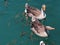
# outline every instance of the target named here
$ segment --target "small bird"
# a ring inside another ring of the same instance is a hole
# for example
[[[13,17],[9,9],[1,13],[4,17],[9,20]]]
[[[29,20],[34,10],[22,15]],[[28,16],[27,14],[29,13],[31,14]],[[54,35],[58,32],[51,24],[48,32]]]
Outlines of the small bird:
[[[40,41],[40,45],[44,45],[46,44],[42,41]]]

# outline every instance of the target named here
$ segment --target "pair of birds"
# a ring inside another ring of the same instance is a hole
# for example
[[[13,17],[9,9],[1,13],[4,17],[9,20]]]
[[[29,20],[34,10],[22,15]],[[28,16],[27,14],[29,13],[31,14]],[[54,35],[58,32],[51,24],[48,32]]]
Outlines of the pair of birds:
[[[27,2],[25,5],[25,15],[27,20],[29,16],[30,18],[31,16],[31,22],[32,20],[31,26],[31,30],[37,35],[41,37],[48,37],[48,33],[45,31],[49,30],[53,30],[56,29],[50,26],[46,26],[42,24],[39,20],[42,20],[46,18],[46,14],[44,13],[46,6],[44,5],[43,4],[41,10],[37,9],[39,8],[31,7],[30,4],[29,6]]]

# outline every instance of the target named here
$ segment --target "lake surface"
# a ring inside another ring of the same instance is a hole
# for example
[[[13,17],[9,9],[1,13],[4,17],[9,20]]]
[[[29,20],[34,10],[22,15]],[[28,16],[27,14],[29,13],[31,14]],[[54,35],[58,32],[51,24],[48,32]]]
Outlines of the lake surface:
[[[46,44],[47,45],[60,45],[60,0],[7,0],[7,2],[3,0],[0,0],[0,45],[39,45],[39,43],[42,39]],[[30,5],[35,7],[41,9],[42,4],[46,4],[47,9],[46,7],[47,20],[45,21],[45,25],[49,25],[56,28],[55,30],[51,31],[49,31],[49,36],[50,37],[46,38],[39,37],[33,33],[32,32],[30,29],[30,25],[27,25],[27,23],[23,14],[24,10],[24,6],[27,1]]]

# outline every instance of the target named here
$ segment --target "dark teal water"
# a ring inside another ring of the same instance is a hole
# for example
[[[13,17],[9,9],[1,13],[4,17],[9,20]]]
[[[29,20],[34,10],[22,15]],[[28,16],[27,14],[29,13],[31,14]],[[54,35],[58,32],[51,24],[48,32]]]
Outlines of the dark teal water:
[[[49,44],[47,45],[60,45],[60,0],[8,0],[8,5],[5,6],[4,0],[0,0],[0,45],[39,45],[39,43],[41,40],[45,40],[43,41],[48,44],[45,45]],[[36,7],[40,9],[42,4],[46,4],[47,7],[46,12],[47,16],[47,20],[45,21],[46,23],[44,24],[49,25],[56,28],[55,30],[49,32],[49,34],[50,34],[48,38],[43,38],[39,37],[34,34],[32,35],[32,33],[31,29],[30,31],[30,27],[28,24],[26,27],[26,23],[24,15],[23,17],[24,6],[27,1],[31,6],[32,6]],[[26,32],[24,36],[22,36],[20,35],[24,32]],[[32,36],[32,39],[30,38],[31,34]]]

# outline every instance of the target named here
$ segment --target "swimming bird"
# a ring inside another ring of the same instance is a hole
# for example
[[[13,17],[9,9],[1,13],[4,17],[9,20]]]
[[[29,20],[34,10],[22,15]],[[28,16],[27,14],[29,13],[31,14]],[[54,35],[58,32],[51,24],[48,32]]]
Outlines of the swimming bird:
[[[37,35],[41,37],[48,37],[48,33],[45,31],[49,30],[53,30],[56,29],[50,26],[47,26],[43,25],[40,21],[36,19],[37,20],[32,21],[31,26],[31,30]]]
[[[40,41],[40,45],[45,45],[44,41]]]
[[[26,3],[25,6],[25,12],[26,16],[25,14],[26,17],[31,17],[41,20],[45,18],[46,18],[46,14],[44,12],[46,9],[46,5],[42,5],[42,7],[40,11],[39,9],[28,5],[28,3]]]

